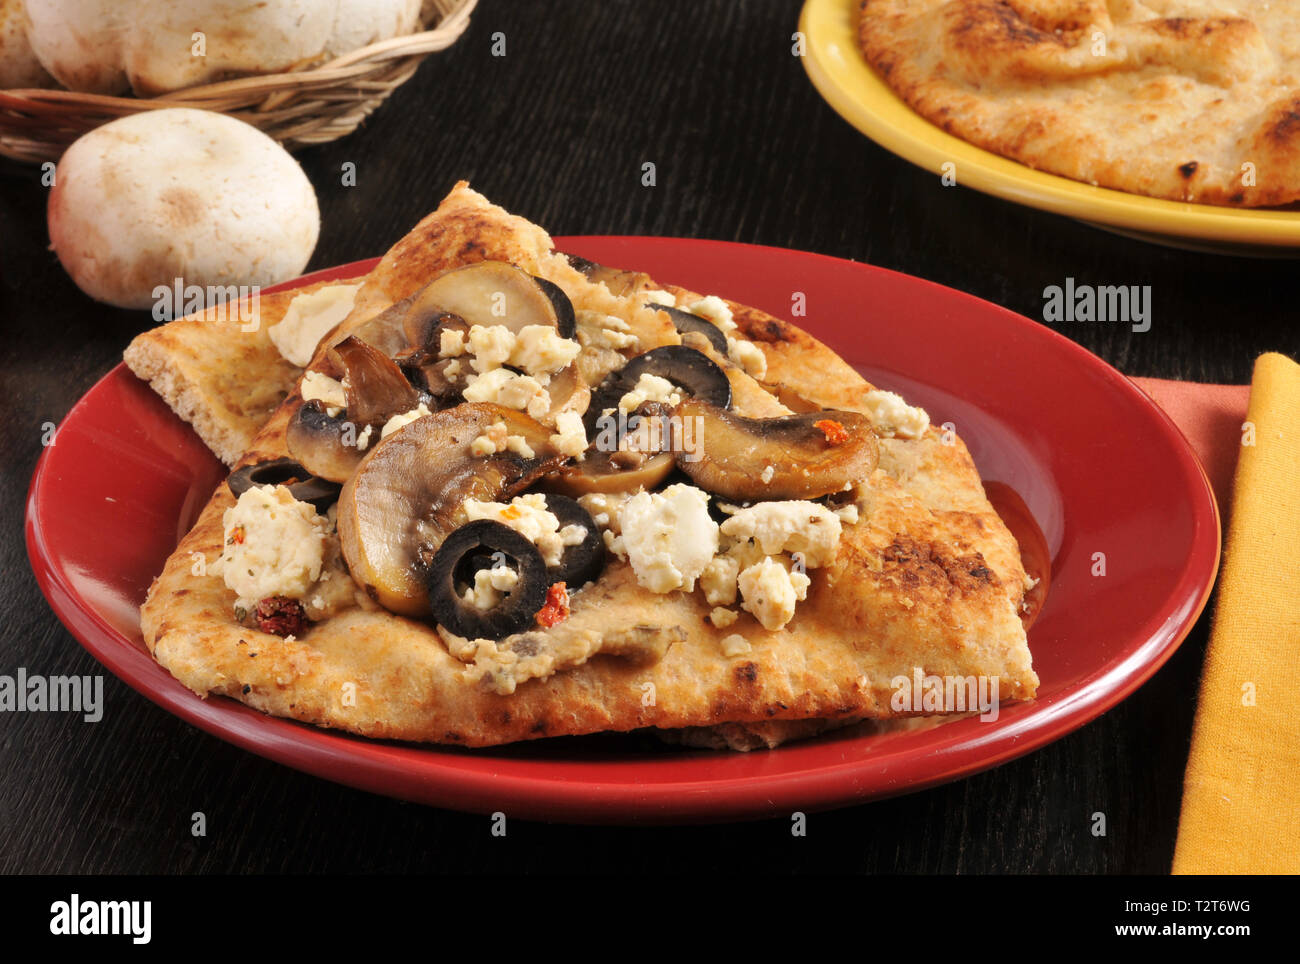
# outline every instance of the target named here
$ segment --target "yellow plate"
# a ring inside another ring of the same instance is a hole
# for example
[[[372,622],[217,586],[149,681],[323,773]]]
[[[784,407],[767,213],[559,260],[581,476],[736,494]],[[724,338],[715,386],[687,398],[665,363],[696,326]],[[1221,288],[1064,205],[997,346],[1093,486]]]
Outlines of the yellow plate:
[[[879,78],[859,51],[856,33],[857,0],[806,0],[798,26],[806,41],[805,67],[815,87],[832,108],[873,141],[897,155],[940,176],[947,161],[955,165],[956,183],[1028,206],[1077,218],[1126,235],[1182,247],[1239,254],[1300,255],[1300,236],[1300,211],[1281,209],[1241,209],[1161,200],[1090,185],[1031,168],[980,148],[951,135],[919,116]]]

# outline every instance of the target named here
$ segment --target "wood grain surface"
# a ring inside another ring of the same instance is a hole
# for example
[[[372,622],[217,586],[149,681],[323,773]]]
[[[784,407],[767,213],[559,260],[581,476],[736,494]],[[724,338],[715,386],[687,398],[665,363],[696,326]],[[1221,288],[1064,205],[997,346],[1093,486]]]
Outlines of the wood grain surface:
[[[1122,325],[1074,324],[1061,330],[1127,374],[1244,383],[1260,351],[1300,352],[1292,295],[1295,262],[1194,254],[1140,243],[939,182],[867,141],[819,100],[791,48],[799,5],[789,0],[596,0],[548,3],[483,0],[463,41],[426,64],[355,136],[299,155],[320,196],[324,226],[312,269],[380,254],[463,176],[494,200],[560,234],[650,234],[728,239],[811,250],[907,271],[1041,319],[1044,288],[1072,276],[1081,283],[1152,285],[1153,325],[1139,335]],[[103,720],[92,726],[73,714],[8,713],[0,718],[0,872],[600,871],[1165,872],[1170,864],[1208,616],[1159,675],[1121,706],[1069,737],[999,769],[926,792],[810,817],[807,837],[791,837],[788,820],[680,829],[593,829],[511,821],[506,838],[492,837],[488,819],[408,805],[330,784],[240,751],[170,716],[108,675]],[[22,537],[26,489],[41,448],[41,426],[61,419],[82,393],[115,364],[147,316],[98,306],[76,291],[49,250],[39,169],[0,167],[0,534],[0,673],[87,674],[100,669],[52,615],[31,574]],[[193,812],[207,814],[208,836],[190,836]],[[1108,836],[1093,837],[1091,814],[1106,813]],[[657,185],[640,185],[644,162],[656,164]],[[355,164],[356,186],[341,184],[347,162]],[[505,36],[506,56],[491,55],[497,32]]]

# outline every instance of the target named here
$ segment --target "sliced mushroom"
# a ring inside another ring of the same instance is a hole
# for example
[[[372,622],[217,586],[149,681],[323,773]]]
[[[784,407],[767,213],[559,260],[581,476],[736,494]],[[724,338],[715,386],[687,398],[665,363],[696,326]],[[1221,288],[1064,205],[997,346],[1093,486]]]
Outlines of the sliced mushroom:
[[[650,305],[650,307],[666,312],[669,316],[679,334],[694,332],[701,334],[706,338],[715,350],[725,357],[729,351],[726,336],[716,325],[707,319],[675,307],[660,305]]]
[[[591,438],[599,428],[598,424],[605,410],[616,409],[623,396],[634,389],[642,374],[652,374],[668,380],[688,394],[723,409],[731,405],[732,389],[728,377],[719,366],[698,350],[682,345],[672,345],[656,348],[634,357],[622,368],[609,374],[593,392],[584,422]]]
[[[544,480],[543,487],[574,497],[595,493],[634,492],[640,489],[652,490],[665,480],[675,468],[676,462],[671,452],[649,454],[623,451],[608,453],[593,451],[582,461],[563,466]]]
[[[349,336],[325,353],[323,364],[344,377],[347,406],[343,413],[332,417],[318,400],[302,402],[290,418],[286,431],[286,441],[290,454],[315,476],[341,483],[351,477],[364,453],[367,426],[371,428],[370,437],[377,441],[378,429],[392,417],[415,409],[423,400],[399,366],[375,347],[355,336]]]
[[[469,639],[485,638],[499,640],[532,627],[537,613],[544,605],[551,580],[539,550],[524,536],[502,523],[491,520],[476,520],[458,528],[449,535],[438,549],[424,574],[430,610],[436,622],[457,635]],[[517,583],[495,607],[481,609],[463,596],[464,587],[473,586],[476,573],[499,562],[502,556],[519,577]]]
[[[545,420],[553,424],[556,416],[561,412],[572,411],[582,415],[588,410],[592,392],[590,388],[579,372],[575,362],[552,375],[546,387],[551,400],[551,407]]]
[[[455,327],[467,332],[468,324],[453,313],[445,309],[430,296],[426,286],[352,329],[349,333],[391,357],[395,357],[407,350],[415,348],[430,348],[436,355],[440,328]],[[340,333],[334,336],[335,345],[347,336]]]
[[[231,473],[227,480],[228,487],[237,498],[250,488],[263,485],[285,485],[295,500],[311,504],[322,513],[337,500],[340,489],[339,485],[313,475],[293,459],[281,458],[244,466]]]
[[[397,364],[380,350],[354,336],[350,336],[329,350],[346,374],[345,379],[348,417],[357,425],[382,424],[394,415],[409,411],[419,405],[419,395]]]
[[[572,254],[563,255],[574,268],[586,276],[590,281],[604,285],[611,293],[617,296],[633,295],[643,290],[651,284],[651,278],[646,273],[607,267]]]
[[[564,583],[571,592],[598,578],[604,567],[606,551],[602,535],[593,518],[576,500],[562,494],[548,493],[545,497],[547,509],[557,517],[561,530],[570,525],[580,526],[587,531],[581,543],[566,547],[559,563],[547,569],[547,584]]]
[[[878,459],[878,444],[868,417],[854,412],[828,410],[757,419],[744,417],[695,398],[687,398],[672,409],[662,405],[651,406],[650,414],[669,414],[683,421],[696,418],[694,436],[700,441],[694,452],[681,450],[675,454],[678,466],[704,490],[736,501],[810,499],[842,491],[848,485],[864,481],[875,469]],[[832,425],[817,427],[819,422],[835,423],[843,430],[844,440],[832,443],[827,436],[840,434]]]
[[[424,349],[412,349],[393,359],[408,380],[418,391],[428,394],[435,404],[431,407],[443,408],[458,403],[466,384],[466,367],[461,360],[454,358],[441,359]]]
[[[365,427],[357,424],[344,415],[330,416],[319,400],[303,402],[290,419],[286,429],[286,444],[291,455],[306,468],[311,475],[340,484],[348,481],[361,461],[365,451],[357,446]]]
[[[574,312],[566,296],[556,287],[531,276],[516,266],[503,262],[483,261],[450,270],[432,281],[421,291],[421,298],[459,316],[470,325],[494,326],[502,325],[516,332],[528,325],[546,325],[557,328],[561,336],[572,339],[575,335]]]
[[[379,603],[395,613],[411,616],[426,615],[429,605],[421,574],[450,532],[466,521],[463,506],[467,499],[497,501],[512,496],[564,461],[549,441],[552,430],[524,414],[489,403],[465,403],[418,420],[380,442],[369,453],[345,485],[339,499],[339,531],[344,557],[354,578]],[[497,421],[505,423],[508,434],[522,436],[535,455],[528,459],[509,450],[481,457],[471,454],[470,444]]]

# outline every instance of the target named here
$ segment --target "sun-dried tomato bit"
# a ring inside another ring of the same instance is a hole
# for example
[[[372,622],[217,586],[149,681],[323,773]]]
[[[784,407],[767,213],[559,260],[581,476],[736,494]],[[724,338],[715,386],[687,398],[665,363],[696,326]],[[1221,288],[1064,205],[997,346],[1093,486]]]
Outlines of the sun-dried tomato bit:
[[[245,539],[245,529],[243,525],[237,525],[231,531],[226,541],[226,545],[240,545],[244,543]]]
[[[536,619],[539,625],[545,628],[550,628],[567,619],[570,613],[568,591],[565,583],[561,582],[550,585],[545,604],[538,613]]]
[[[501,518],[507,520],[515,520],[520,518],[522,514],[518,506],[511,504],[501,511]]]
[[[822,432],[829,444],[838,445],[848,441],[849,433],[840,422],[829,419],[815,421],[814,426]]]
[[[264,598],[257,603],[253,616],[260,631],[283,637],[296,636],[304,632],[309,624],[302,605],[299,601],[283,596],[278,595]]]

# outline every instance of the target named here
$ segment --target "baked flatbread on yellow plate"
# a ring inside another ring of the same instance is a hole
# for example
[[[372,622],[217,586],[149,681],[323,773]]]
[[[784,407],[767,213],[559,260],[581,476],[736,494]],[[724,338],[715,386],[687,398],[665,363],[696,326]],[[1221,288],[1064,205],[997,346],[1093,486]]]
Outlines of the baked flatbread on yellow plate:
[[[1300,5],[1274,0],[861,0],[859,36],[867,61],[916,112],[955,136],[1033,167],[1095,185],[1166,199],[1249,207],[1287,204],[1300,196]]]
[[[855,720],[935,711],[896,702],[898,676],[996,680],[1000,700],[1031,699],[1037,686],[1021,616],[1028,583],[1016,541],[990,506],[965,445],[896,395],[876,390],[824,345],[792,325],[718,296],[659,284],[639,272],[600,266],[556,252],[545,231],[492,205],[462,183],[348,294],[349,315],[326,334],[319,301],[300,304],[291,330],[254,348],[265,371],[281,348],[310,362],[158,576],[142,609],[143,638],[156,659],[196,694],[224,694],[268,713],[370,736],[478,747],[542,737],[657,727],[697,744],[761,747]]]

